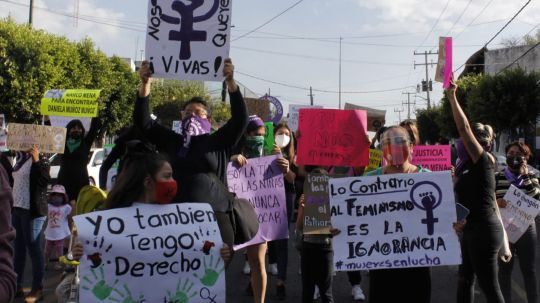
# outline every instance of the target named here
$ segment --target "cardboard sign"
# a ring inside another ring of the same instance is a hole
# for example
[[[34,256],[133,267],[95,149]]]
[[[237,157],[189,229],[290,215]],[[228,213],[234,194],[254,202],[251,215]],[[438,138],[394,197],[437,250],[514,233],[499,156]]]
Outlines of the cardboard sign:
[[[244,98],[248,111],[249,116],[250,115],[256,115],[265,121],[267,121],[269,116],[270,116],[270,111],[269,102],[268,100],[264,100],[252,98]]]
[[[70,89],[66,90],[58,90],[54,89],[46,92],[45,96],[41,100],[41,115],[76,117],[96,117],[98,113],[98,100],[101,90]]]
[[[9,123],[9,131],[7,139],[7,147],[12,150],[27,150],[35,146],[43,153],[58,153],[62,154],[64,151],[66,136],[66,128],[48,126],[25,124]]]
[[[148,5],[148,20],[145,56],[150,62],[150,67],[155,77],[187,80],[222,81],[224,59],[229,57],[232,0],[207,0],[191,1],[169,0],[149,0]]]
[[[82,124],[85,129],[85,135],[89,131],[91,123],[91,118],[85,117],[76,117],[56,116],[49,116],[51,126],[58,127],[66,127],[69,122],[76,119],[81,121]]]
[[[433,172],[435,173],[394,174],[365,177],[330,179],[331,225],[342,232],[333,238],[334,266],[337,271],[350,271],[378,269],[418,267],[448,265],[456,265],[461,263],[461,251],[457,235],[452,225],[456,220],[456,208],[454,199],[453,184],[450,172]]]
[[[324,166],[367,166],[369,159],[369,144],[366,131],[366,112],[358,110],[311,109],[300,109],[299,124],[300,137],[298,139],[298,158],[297,160],[298,164]]]
[[[378,169],[381,165],[381,164],[383,153],[381,150],[375,149],[369,149],[369,163],[367,167],[366,165],[365,172],[367,172],[372,171]]]
[[[305,203],[304,203],[303,234],[330,234],[330,229],[331,225],[330,218],[330,210],[328,185],[330,177],[328,174],[320,174],[310,173],[307,177],[304,186]]]
[[[172,124],[172,129],[175,133],[180,134],[182,133],[181,125],[181,121],[179,120],[174,120]]]
[[[223,245],[215,216],[209,204],[203,203],[183,203],[166,205],[144,204],[135,204],[130,207],[94,212],[73,217],[78,231],[78,238],[83,245],[85,255],[81,258],[80,271],[80,302],[188,302],[208,302],[208,298],[212,298],[215,302],[226,302],[224,263],[220,256],[219,250]]]
[[[443,171],[451,169],[451,150],[449,145],[438,145],[424,146],[418,145],[413,147],[413,151],[412,164],[419,165],[432,171]]]
[[[525,232],[531,224],[535,224],[535,218],[540,212],[540,201],[537,200],[529,196],[524,192],[513,185],[511,185],[503,198],[507,203],[507,207],[499,209],[505,230],[506,230],[509,242],[516,243]]]
[[[274,126],[273,122],[265,122],[265,134],[264,151],[266,155],[270,155],[272,154],[275,142],[274,135]]]
[[[0,151],[4,151],[7,150],[7,136],[6,125],[5,116],[4,114],[0,114]]]
[[[262,243],[268,241],[288,238],[288,224],[283,174],[277,165],[278,156],[273,156],[254,158],[250,158],[245,166],[238,167],[229,162],[227,170],[227,179],[229,190],[234,193],[240,198],[248,199],[254,208],[258,216],[259,224],[259,230],[253,239],[241,245],[234,246],[235,250],[254,244]]]
[[[385,125],[385,120],[386,110],[380,110],[362,106],[357,105],[348,103],[345,103],[344,109],[357,110],[363,110],[367,111],[367,130],[374,132],[378,131],[381,127]]]
[[[287,123],[291,131],[295,132],[299,129],[298,128],[299,110],[302,108],[317,108],[321,109],[324,107],[320,106],[299,105],[294,104],[290,104],[289,107],[289,112],[288,123]]]
[[[452,75],[453,56],[452,53],[452,37],[439,37],[439,42],[438,61],[436,69],[435,81],[442,82],[445,89],[449,87]]]

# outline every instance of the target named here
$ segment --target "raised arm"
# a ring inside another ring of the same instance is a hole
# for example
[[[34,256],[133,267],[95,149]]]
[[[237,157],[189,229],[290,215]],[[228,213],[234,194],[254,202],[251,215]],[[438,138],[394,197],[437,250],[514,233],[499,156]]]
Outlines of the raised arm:
[[[462,140],[464,144],[468,154],[473,163],[476,163],[480,158],[484,152],[484,150],[480,144],[476,139],[473,132],[468,120],[464,112],[459,104],[457,100],[456,94],[457,90],[457,86],[454,81],[447,91],[447,96],[450,102],[452,112],[457,129]]]
[[[223,72],[230,96],[231,108],[231,117],[228,122],[217,131],[210,136],[210,144],[211,148],[216,149],[230,148],[236,145],[242,136],[247,126],[248,118],[247,108],[242,95],[234,79],[234,67],[230,58],[225,60]]]

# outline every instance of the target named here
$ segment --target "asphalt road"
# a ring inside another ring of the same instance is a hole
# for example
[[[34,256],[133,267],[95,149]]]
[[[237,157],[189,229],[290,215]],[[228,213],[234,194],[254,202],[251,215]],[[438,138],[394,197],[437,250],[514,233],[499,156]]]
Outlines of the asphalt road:
[[[289,241],[289,262],[286,285],[287,297],[286,301],[278,301],[274,299],[276,288],[275,289],[276,278],[268,274],[267,302],[301,302],[301,277],[298,272],[299,268],[299,256],[293,245],[293,241]],[[451,303],[455,302],[455,297],[457,281],[457,266],[433,267],[432,274],[432,303]],[[231,264],[227,270],[226,278],[227,288],[227,302],[234,303],[248,303],[253,302],[253,298],[245,294],[245,290],[248,283],[249,276],[243,274],[242,270],[244,263],[244,257],[241,252],[237,252]],[[342,272],[335,274],[333,288],[334,299],[336,303],[349,302],[353,302],[351,295],[351,287],[347,279],[347,275]],[[50,269],[46,272],[45,289],[45,297],[43,302],[50,303],[57,302],[53,291],[60,281],[61,272]],[[513,303],[525,303],[526,301],[521,274],[519,267],[515,263],[513,277]],[[369,302],[369,272],[362,272],[362,287],[367,297],[366,302]],[[31,270],[28,261],[24,286],[30,286],[30,278]],[[476,302],[483,303],[485,301],[481,292],[477,290]],[[540,254],[537,253],[537,272],[540,272],[539,268],[540,264]],[[14,303],[25,302],[21,298]],[[27,292],[30,289],[24,288]]]

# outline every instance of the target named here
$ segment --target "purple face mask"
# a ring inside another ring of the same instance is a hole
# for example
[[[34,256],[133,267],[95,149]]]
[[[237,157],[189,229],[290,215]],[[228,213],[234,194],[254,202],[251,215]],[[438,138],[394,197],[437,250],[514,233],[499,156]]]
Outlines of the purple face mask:
[[[211,125],[209,121],[196,115],[190,115],[182,120],[182,134],[184,138],[184,147],[187,148],[189,147],[191,141],[191,137],[194,137],[202,135],[209,134],[211,130]]]

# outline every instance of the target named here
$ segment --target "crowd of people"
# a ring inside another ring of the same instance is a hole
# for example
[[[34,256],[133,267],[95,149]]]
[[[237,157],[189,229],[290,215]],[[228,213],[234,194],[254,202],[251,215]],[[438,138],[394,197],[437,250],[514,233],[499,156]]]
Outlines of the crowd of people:
[[[302,302],[333,302],[333,237],[342,231],[332,228],[329,235],[303,235],[305,198],[303,191],[304,180],[309,173],[338,174],[350,176],[423,173],[430,173],[426,168],[410,163],[414,146],[421,144],[421,135],[415,125],[409,121],[400,125],[384,127],[374,137],[372,147],[382,150],[384,161],[378,169],[366,173],[364,167],[348,167],[306,166],[296,163],[298,137],[284,121],[274,126],[274,147],[270,153],[264,151],[266,128],[261,117],[249,116],[243,97],[234,79],[234,66],[228,58],[224,64],[223,76],[230,97],[231,117],[220,129],[212,129],[210,108],[204,99],[196,97],[186,101],[181,112],[182,127],[179,134],[150,117],[151,76],[149,63],[144,62],[139,71],[141,82],[134,105],[133,125],[117,139],[115,149],[106,160],[100,173],[102,188],[108,170],[117,160],[121,161],[117,179],[101,206],[102,210],[129,207],[137,203],[163,204],[189,202],[211,203],[224,244],[219,251],[226,265],[234,257],[245,257],[232,249],[233,245],[247,242],[257,233],[258,219],[253,209],[243,208],[244,229],[236,228],[229,215],[235,205],[242,202],[227,188],[227,165],[231,162],[243,167],[252,159],[270,154],[279,155],[277,162],[284,179],[287,218],[290,228],[295,227],[297,236],[295,243],[301,259]],[[24,297],[27,302],[37,302],[43,298],[43,276],[49,262],[71,252],[68,259],[77,260],[83,255],[84,244],[69,238],[77,235],[72,220],[81,190],[89,184],[86,167],[89,153],[99,129],[99,119],[94,118],[88,132],[78,119],[67,124],[67,139],[57,182],[48,192],[50,182],[49,163],[37,148],[2,154],[0,170],[0,302],[11,302],[13,298]],[[452,172],[456,200],[470,210],[467,218],[453,225],[460,237],[462,258],[456,286],[456,301],[460,303],[474,302],[474,287],[476,279],[488,303],[512,302],[511,276],[514,260],[509,253],[517,255],[529,303],[538,302],[535,256],[537,227],[533,223],[516,243],[507,242],[498,210],[507,206],[503,197],[512,184],[537,200],[540,196],[540,187],[537,177],[528,168],[527,161],[531,156],[531,150],[523,142],[514,142],[505,147],[508,167],[499,171],[491,153],[494,139],[493,130],[487,125],[469,122],[456,97],[457,86],[453,84],[446,92],[459,135],[456,141],[458,160]],[[347,272],[351,288],[351,299],[373,302],[436,302],[431,295],[431,267],[369,270],[369,298],[365,295],[360,285],[363,277],[359,271]],[[281,300],[287,299],[288,238],[249,245],[245,251],[246,262],[243,271],[250,276],[246,291],[256,303],[263,303],[269,295]],[[68,275],[55,292],[59,302],[67,302],[73,275]],[[32,267],[32,283],[30,293],[23,292],[24,275],[27,251]],[[267,295],[267,271],[277,276],[276,291]],[[56,263],[53,269],[64,270],[63,265]],[[388,291],[388,284],[393,284],[393,291]],[[266,269],[266,254],[270,263]],[[43,233],[45,237],[45,246],[41,238]]]

